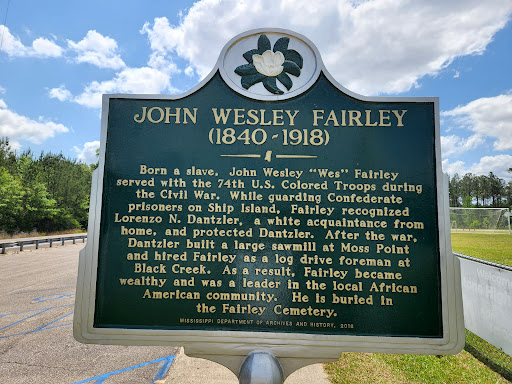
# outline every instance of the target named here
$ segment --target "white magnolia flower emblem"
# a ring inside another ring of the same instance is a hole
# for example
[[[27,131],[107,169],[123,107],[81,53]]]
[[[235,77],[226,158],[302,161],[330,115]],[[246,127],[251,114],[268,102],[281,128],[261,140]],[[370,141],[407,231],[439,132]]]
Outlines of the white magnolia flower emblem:
[[[258,39],[257,48],[246,52],[242,55],[248,63],[237,67],[234,72],[241,77],[241,84],[243,88],[248,89],[254,85],[261,82],[268,91],[273,94],[280,95],[285,92],[277,86],[277,79],[288,91],[293,87],[293,82],[289,75],[297,77],[301,76],[301,71],[303,64],[303,59],[299,52],[288,48],[290,37],[281,37],[275,43],[273,49],[270,41],[266,35],[262,34]]]
[[[267,50],[261,55],[255,53],[252,57],[254,66],[259,73],[266,76],[276,76],[280,74],[283,70],[283,64],[285,60],[284,56],[281,51],[274,52]]]

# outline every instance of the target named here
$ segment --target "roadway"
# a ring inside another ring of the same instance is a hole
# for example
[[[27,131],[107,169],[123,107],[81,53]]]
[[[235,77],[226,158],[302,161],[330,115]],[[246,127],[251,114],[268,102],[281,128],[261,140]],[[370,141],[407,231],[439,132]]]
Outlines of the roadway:
[[[75,342],[72,333],[73,307],[74,303],[79,250],[85,246],[81,243],[71,245],[0,255],[0,379],[3,384],[27,384],[36,383],[63,384],[96,383],[131,383],[136,384],[151,383],[160,384],[165,382],[176,351],[170,347],[153,347],[86,345]]]

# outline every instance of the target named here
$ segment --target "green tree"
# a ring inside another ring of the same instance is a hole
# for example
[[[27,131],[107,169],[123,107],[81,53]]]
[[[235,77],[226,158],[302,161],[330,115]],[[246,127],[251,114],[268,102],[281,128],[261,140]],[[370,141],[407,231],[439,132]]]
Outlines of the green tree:
[[[512,180],[508,184],[502,179],[491,172],[487,175],[475,175],[467,172],[461,179],[457,174],[450,179],[449,186],[449,192],[450,206],[455,207],[459,206],[462,200],[462,206],[467,207],[473,206],[473,202],[475,202],[475,207],[508,207],[512,205]],[[512,168],[509,168],[509,172],[512,172]]]
[[[468,196],[473,197],[475,188],[474,185],[474,175],[470,173],[466,173],[462,178],[460,181],[460,184],[461,192],[464,197]]]
[[[30,231],[34,229],[44,232],[71,229],[85,228],[88,220],[88,210],[92,171],[91,167],[71,159],[65,158],[62,154],[42,153],[36,160],[30,150],[18,155],[12,150],[8,138],[0,139],[0,166],[2,170],[0,176],[0,229],[12,233],[18,231]]]
[[[472,203],[472,199],[470,195],[465,195],[463,199],[463,207],[465,208],[469,208],[473,207]]]
[[[4,167],[7,170],[12,174],[15,169],[16,165],[16,161],[17,161],[15,153],[11,147],[10,143],[8,138],[0,138],[0,167]]]
[[[5,167],[0,167],[0,229],[11,234],[18,230],[18,218],[23,212],[23,206],[24,192],[20,181],[10,174]]]
[[[511,181],[509,182],[508,182],[505,188],[505,198],[504,207],[512,207],[512,181]]]
[[[450,206],[453,207],[459,207],[461,203],[460,204],[460,200],[462,200],[461,193],[460,182],[460,178],[458,174],[457,173],[450,179],[449,184],[449,196]]]
[[[45,232],[52,228],[51,222],[59,212],[56,206],[56,201],[50,198],[43,183],[35,183],[35,184],[24,189],[23,200],[23,211],[21,215],[19,215],[19,223],[18,223],[20,230],[27,232],[34,230]]]
[[[472,228],[474,230],[480,227],[480,223],[479,221],[475,219],[475,221],[474,219],[470,225],[470,229]]]
[[[500,206],[502,198],[504,194],[504,190],[505,186],[504,181],[496,176],[490,171],[488,178],[489,178],[489,187],[490,197],[492,200],[492,207],[496,208]]]
[[[50,154],[42,154],[37,161],[35,166],[38,170],[39,177],[38,181],[44,183],[51,197],[57,201],[57,205],[67,216],[71,216],[78,222],[81,227],[85,228],[88,220],[88,211],[92,172],[91,168],[84,164],[76,162],[75,160],[67,159],[61,154],[57,155],[49,153]]]
[[[473,195],[471,195],[475,198],[476,202],[476,207],[480,207],[479,201],[483,202],[482,203],[481,206],[485,205],[485,191],[487,187],[487,181],[486,176],[475,176],[477,175],[473,176]]]
[[[512,181],[510,181],[506,184],[505,189],[505,203],[504,207],[512,207]],[[508,168],[507,172],[512,174],[512,168]]]
[[[98,147],[96,150],[96,155],[97,159],[96,163],[90,165],[90,167],[92,171],[96,170],[99,166],[99,162],[100,150]]]

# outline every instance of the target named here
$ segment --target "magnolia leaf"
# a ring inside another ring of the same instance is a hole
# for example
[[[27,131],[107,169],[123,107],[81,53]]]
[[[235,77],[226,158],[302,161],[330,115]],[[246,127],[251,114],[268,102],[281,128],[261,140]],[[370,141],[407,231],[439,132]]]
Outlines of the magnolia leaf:
[[[270,50],[271,50],[271,45],[270,41],[266,35],[263,34],[259,37],[258,42],[258,48],[259,54],[263,54],[265,51]]]
[[[289,61],[285,61],[283,64],[284,71],[289,73],[297,77],[300,76],[301,71],[299,67],[295,62]]]
[[[262,81],[262,80],[266,78],[266,76],[259,73],[258,73],[254,75],[243,76],[241,79],[241,84],[243,88],[248,89],[255,84]]]
[[[275,52],[279,51],[283,53],[283,55],[286,51],[288,47],[289,41],[290,39],[287,37],[281,37],[283,38],[278,39],[274,45],[273,51]]]
[[[243,54],[243,56],[248,62],[252,64],[253,62],[253,58],[252,58],[254,54],[260,54],[260,53],[257,48],[252,50],[248,51]]]
[[[277,86],[276,81],[276,77],[267,77],[263,80],[263,84],[266,89],[270,92],[274,94],[283,94],[284,92],[280,90]]]
[[[235,69],[235,73],[241,76],[254,75],[258,73],[257,69],[256,68],[253,64],[246,64],[240,66]]]
[[[277,79],[288,89],[286,90],[290,90],[293,85],[292,81],[288,75],[284,72],[281,72],[277,77]]]
[[[297,51],[293,50],[286,50],[286,52],[283,51],[284,56],[287,61],[291,61],[295,63],[301,70],[303,66],[303,59],[302,57]]]

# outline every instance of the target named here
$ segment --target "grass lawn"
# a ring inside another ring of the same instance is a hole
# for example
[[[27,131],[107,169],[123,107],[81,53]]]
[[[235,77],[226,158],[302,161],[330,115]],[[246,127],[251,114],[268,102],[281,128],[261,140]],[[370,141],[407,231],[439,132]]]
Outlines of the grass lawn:
[[[451,233],[452,246],[454,252],[459,253],[489,261],[506,265],[512,266],[512,235],[504,234],[467,233]]]
[[[366,384],[436,384],[440,383],[447,384],[467,384],[483,383],[501,384],[510,383],[505,378],[490,369],[466,351],[462,351],[459,355],[438,357],[434,356],[398,355],[390,354],[348,353],[343,353],[337,362],[326,364],[326,369],[332,384],[347,384],[351,383]]]
[[[353,353],[343,353],[337,362],[326,364],[326,369],[333,384],[357,383],[362,384],[435,384],[439,383],[448,384],[460,384],[487,383],[491,384],[510,383],[465,350],[457,355],[444,357],[387,354]],[[512,266],[512,236],[504,234],[468,233],[452,233],[452,247],[455,252],[501,264]]]

